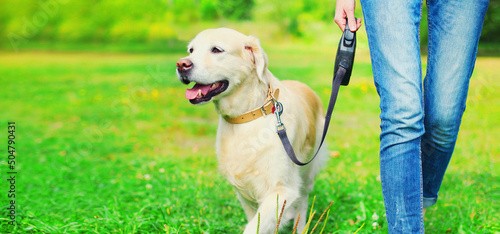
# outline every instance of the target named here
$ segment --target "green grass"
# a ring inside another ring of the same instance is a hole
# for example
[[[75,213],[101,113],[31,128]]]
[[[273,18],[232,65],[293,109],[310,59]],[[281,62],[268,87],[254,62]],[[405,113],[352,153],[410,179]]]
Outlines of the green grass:
[[[212,105],[192,106],[182,97],[186,88],[175,77],[175,63],[185,53],[144,54],[89,52],[46,52],[24,51],[19,53],[7,52],[0,53],[0,123],[0,147],[7,147],[7,121],[16,121],[17,176],[16,193],[16,226],[7,225],[7,183],[2,179],[0,202],[0,232],[27,233],[240,233],[247,221],[232,188],[218,171],[214,146],[218,117]],[[359,43],[354,75],[349,86],[341,89],[327,140],[330,150],[339,152],[339,157],[332,157],[319,176],[310,198],[316,195],[315,210],[319,214],[333,201],[324,233],[353,233],[362,227],[357,233],[387,233],[387,228],[378,174],[379,118],[378,97],[373,85],[366,43]],[[497,79],[499,58],[479,57],[471,83],[468,103],[455,153],[443,184],[438,204],[426,212],[425,223],[428,233],[494,233],[500,231],[498,215],[500,114]],[[268,54],[270,69],[280,79],[299,80],[311,86],[327,104],[335,47],[333,43],[324,47],[291,43],[273,46],[272,42],[262,41]],[[7,164],[5,151],[0,164],[2,178],[6,176]]]

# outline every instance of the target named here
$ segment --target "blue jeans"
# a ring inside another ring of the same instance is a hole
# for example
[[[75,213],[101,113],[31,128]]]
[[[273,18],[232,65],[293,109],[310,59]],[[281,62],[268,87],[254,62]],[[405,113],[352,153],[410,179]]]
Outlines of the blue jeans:
[[[424,233],[422,208],[430,206],[436,203],[440,186],[454,148],[466,102],[469,82],[474,67],[479,39],[489,0],[427,0],[429,36],[427,70],[423,84],[419,40],[419,30],[422,2],[415,0],[361,0],[370,50],[375,84],[380,97],[381,119],[380,152],[380,164],[382,187],[388,224],[389,233]]]

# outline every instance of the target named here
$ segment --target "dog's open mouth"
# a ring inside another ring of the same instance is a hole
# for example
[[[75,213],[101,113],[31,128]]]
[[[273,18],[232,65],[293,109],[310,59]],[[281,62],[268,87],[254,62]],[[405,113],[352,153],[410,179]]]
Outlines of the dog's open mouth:
[[[212,97],[216,96],[225,91],[228,87],[229,82],[226,80],[222,80],[224,81],[220,81],[210,84],[204,84],[196,83],[193,88],[189,89],[186,90],[185,95],[186,99],[188,99],[192,104],[196,104],[209,101]]]

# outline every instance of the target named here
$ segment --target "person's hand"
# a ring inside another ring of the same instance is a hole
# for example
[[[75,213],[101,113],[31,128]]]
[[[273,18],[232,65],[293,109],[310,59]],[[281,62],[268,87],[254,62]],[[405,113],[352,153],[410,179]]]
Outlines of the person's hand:
[[[361,25],[361,18],[357,19],[357,22],[354,15],[355,5],[355,0],[337,0],[336,5],[334,21],[339,27],[343,32],[345,30],[345,26],[347,22],[348,21],[350,31],[354,32],[354,31],[358,30]],[[346,21],[346,16],[348,20]]]

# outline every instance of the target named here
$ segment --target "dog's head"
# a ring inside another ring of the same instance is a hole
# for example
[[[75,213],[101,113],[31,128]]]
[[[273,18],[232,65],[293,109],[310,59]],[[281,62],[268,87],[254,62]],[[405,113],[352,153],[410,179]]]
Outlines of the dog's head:
[[[247,36],[234,30],[226,28],[220,28],[216,29],[208,29],[201,32],[189,43],[188,48],[189,56],[180,59],[177,63],[177,75],[180,81],[186,84],[193,82],[195,83],[194,87],[186,90],[185,97],[193,104],[199,104],[208,102],[212,100],[216,100],[229,95],[243,83],[246,79],[257,79],[261,82],[267,83],[265,75],[267,68],[267,57],[261,47],[258,39],[252,36]]]

